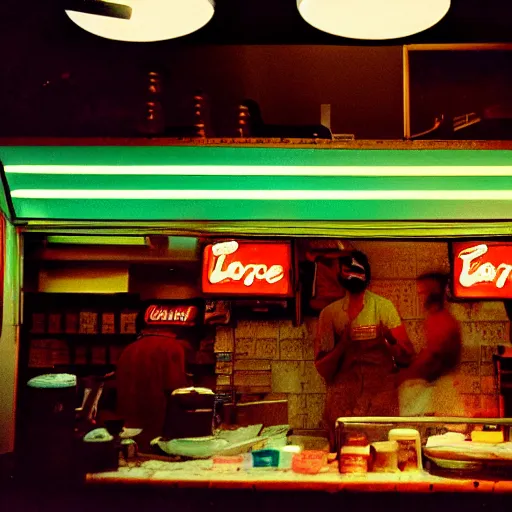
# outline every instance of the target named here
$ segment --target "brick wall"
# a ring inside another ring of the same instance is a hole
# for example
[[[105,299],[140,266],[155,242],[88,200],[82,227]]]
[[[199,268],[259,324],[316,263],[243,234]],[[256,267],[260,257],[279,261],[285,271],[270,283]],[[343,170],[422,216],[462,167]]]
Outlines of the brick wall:
[[[220,389],[233,383],[238,392],[285,394],[289,401],[289,422],[295,428],[317,429],[321,418],[326,387],[314,368],[313,360],[313,342],[316,326],[316,318],[306,318],[302,326],[294,327],[290,321],[260,322],[240,321],[236,329],[224,327],[217,328],[215,351],[227,355],[231,362],[217,362],[218,384]],[[502,302],[477,302],[472,303],[450,303],[449,308],[461,323],[463,339],[462,361],[457,375],[458,389],[461,397],[460,404],[454,404],[453,414],[474,415],[484,410],[495,416],[497,400],[492,363],[492,356],[498,344],[509,343],[509,323]],[[422,311],[416,293],[415,277],[423,272],[436,270],[449,271],[448,247],[447,243],[427,242],[371,242],[355,242],[356,247],[368,255],[372,268],[372,290],[392,300],[399,311],[411,339],[417,351],[423,346]]]

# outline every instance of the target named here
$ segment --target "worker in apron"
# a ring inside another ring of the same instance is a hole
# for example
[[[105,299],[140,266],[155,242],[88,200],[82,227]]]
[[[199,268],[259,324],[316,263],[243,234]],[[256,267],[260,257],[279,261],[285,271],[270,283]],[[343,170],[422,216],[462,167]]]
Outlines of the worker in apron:
[[[371,276],[370,266],[366,255],[355,250],[350,256],[340,259],[340,281],[347,292],[346,296],[323,309],[320,315],[315,346],[315,366],[326,383],[327,390],[324,417],[324,423],[330,434],[331,449],[335,449],[334,432],[336,419],[345,416],[397,416],[399,412],[396,384],[396,366],[406,366],[412,360],[414,350],[397,311],[391,301],[367,290]]]
[[[426,344],[411,365],[399,375],[399,388],[400,414],[404,416],[465,416],[463,404],[457,385],[456,372],[460,359],[462,347],[460,324],[445,307],[445,292],[447,284],[447,276],[440,273],[426,273],[417,278],[417,291],[425,312],[424,329]]]

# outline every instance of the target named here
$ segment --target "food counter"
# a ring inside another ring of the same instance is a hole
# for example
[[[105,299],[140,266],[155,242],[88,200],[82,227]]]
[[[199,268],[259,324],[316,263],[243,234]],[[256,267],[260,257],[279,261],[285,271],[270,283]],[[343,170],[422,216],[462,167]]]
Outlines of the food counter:
[[[337,472],[332,471],[315,475],[298,474],[291,471],[280,471],[267,468],[236,471],[214,471],[211,460],[182,462],[168,462],[153,460],[132,463],[125,467],[120,467],[118,471],[87,474],[86,481],[88,485],[124,484],[194,488],[225,489],[247,489],[263,491],[323,491],[332,493],[344,491],[351,492],[403,492],[410,493],[453,492],[473,493],[512,492],[512,481],[479,480],[468,478],[451,478],[432,475],[424,471],[417,473],[406,473],[395,475],[372,473],[364,475],[341,475]]]
[[[428,493],[446,492],[481,493],[512,492],[512,457],[508,440],[512,420],[493,418],[438,418],[434,417],[414,418],[354,418],[338,418],[337,425],[339,453],[326,455],[321,469],[295,465],[300,453],[297,449],[289,466],[270,462],[268,467],[256,467],[260,450],[254,449],[238,456],[209,458],[172,462],[160,456],[141,455],[129,460],[121,459],[119,470],[86,474],[86,484],[95,485],[125,483],[154,486],[168,486],[181,488],[240,489],[271,491],[381,492]],[[418,435],[418,445],[407,448],[414,457],[414,465],[403,464],[403,454],[396,452],[397,441],[383,441],[395,437],[401,432],[412,432]],[[395,446],[394,458],[387,459],[388,465],[377,465],[376,452],[386,443]],[[351,441],[364,440],[369,455],[372,447],[373,455],[362,456],[365,466],[357,465],[353,457],[347,466],[345,454],[364,454],[365,446]],[[436,450],[454,457],[439,466],[435,457]],[[471,441],[489,436],[494,438],[502,436],[505,441],[484,443]],[[269,453],[279,440],[274,436],[266,447]],[[277,450],[283,458],[283,446]],[[305,450],[301,453],[321,453]],[[496,430],[490,432],[490,424]]]

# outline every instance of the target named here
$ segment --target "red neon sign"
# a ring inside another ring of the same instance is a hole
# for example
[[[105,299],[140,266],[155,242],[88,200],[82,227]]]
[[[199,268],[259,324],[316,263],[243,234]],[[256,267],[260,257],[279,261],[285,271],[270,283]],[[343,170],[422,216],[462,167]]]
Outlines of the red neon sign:
[[[260,296],[288,296],[292,293],[291,278],[292,260],[290,243],[255,242],[247,241],[228,241],[209,245],[205,247],[203,258],[202,287],[203,292],[207,294],[223,295]]]
[[[193,326],[195,325],[198,315],[198,308],[195,306],[183,306],[161,305],[151,305],[145,310],[144,320],[147,325],[170,325]]]
[[[512,299],[512,242],[499,242],[475,241],[473,242],[456,242],[452,244],[453,258],[453,290],[456,297],[475,299]]]

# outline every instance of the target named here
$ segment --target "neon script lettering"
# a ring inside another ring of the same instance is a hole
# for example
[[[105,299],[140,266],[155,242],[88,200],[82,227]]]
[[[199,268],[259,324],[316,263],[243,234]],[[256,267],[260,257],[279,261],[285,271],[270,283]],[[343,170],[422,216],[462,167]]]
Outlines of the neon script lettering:
[[[226,264],[226,260],[229,255],[235,254],[239,246],[238,242],[232,241],[215,244],[212,248],[212,254],[214,258],[214,266],[208,278],[210,283],[215,284],[231,280],[235,281],[239,281],[243,280],[244,285],[248,287],[254,283],[255,279],[260,280],[264,280],[270,284],[276,283],[283,279],[284,275],[284,270],[282,265],[273,265],[269,267],[264,264],[249,264],[245,265],[241,262],[236,260]]]
[[[185,323],[193,319],[193,307],[185,307],[171,308],[163,306],[155,306],[153,305],[148,308],[145,317],[146,322],[170,322]]]
[[[470,287],[478,283],[490,282],[489,283],[495,282],[497,288],[503,288],[509,278],[512,271],[512,265],[502,263],[496,267],[491,263],[478,261],[479,258],[488,252],[488,247],[485,243],[465,249],[460,252],[458,256],[463,262],[462,269],[459,278],[460,284],[465,287]]]

